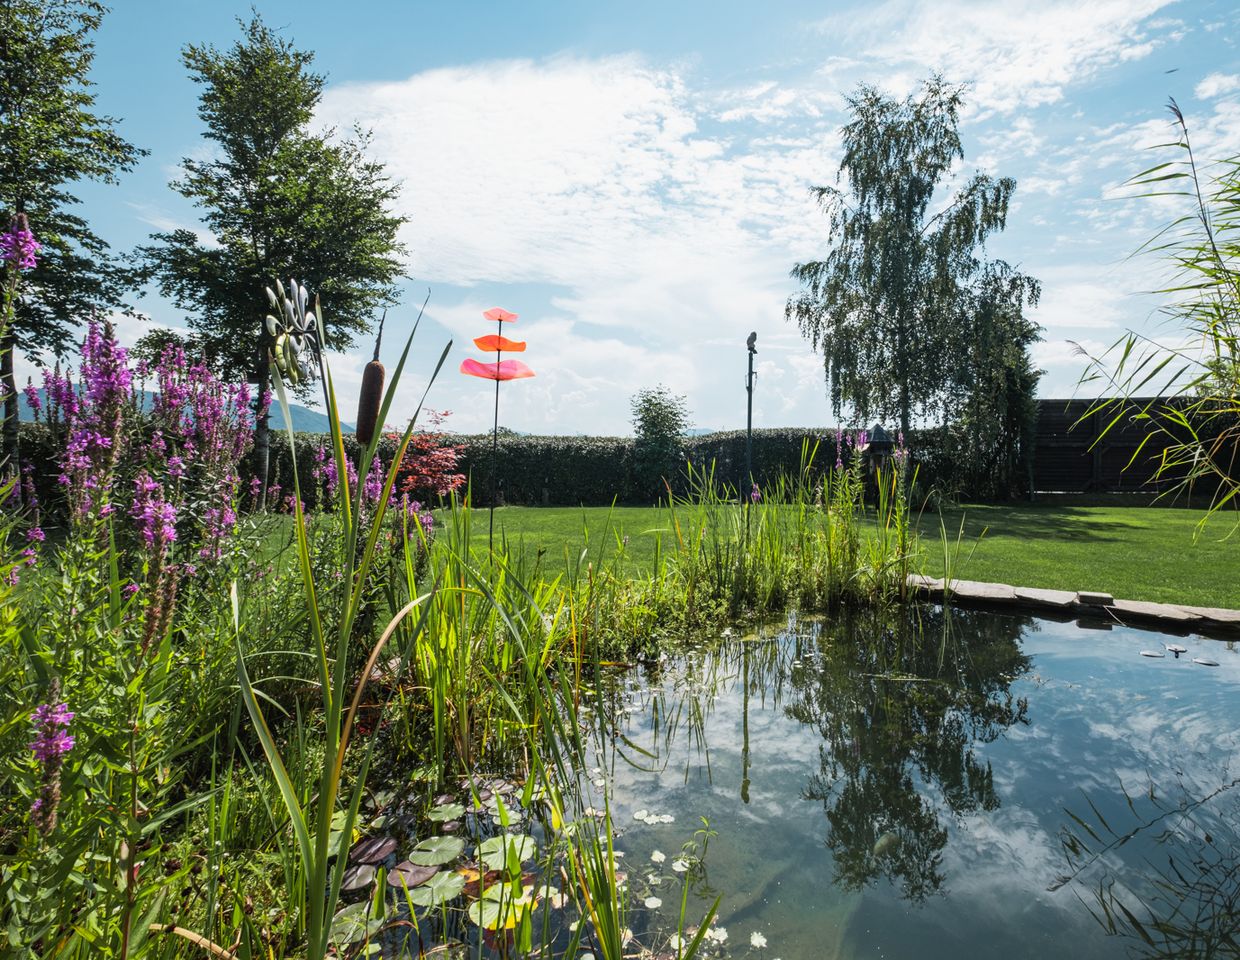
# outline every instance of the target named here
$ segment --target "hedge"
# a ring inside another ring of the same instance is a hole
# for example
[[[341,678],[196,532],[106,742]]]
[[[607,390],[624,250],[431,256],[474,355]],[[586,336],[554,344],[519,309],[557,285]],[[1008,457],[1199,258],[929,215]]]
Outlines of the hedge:
[[[622,437],[508,436],[498,438],[498,501],[513,505],[597,506],[644,503],[634,471],[634,439]],[[836,458],[834,429],[789,427],[753,430],[753,470],[756,483],[765,487],[780,475],[798,471],[804,444],[818,445],[813,464],[816,475],[833,467]],[[960,476],[950,452],[950,437],[943,429],[916,430],[909,443],[919,470],[919,484],[925,491],[934,486],[976,498],[1020,494],[1019,477],[1005,492],[995,490],[995,478]],[[702,468],[714,464],[716,478],[738,490],[744,488],[746,432],[729,430],[685,439],[684,459]],[[51,450],[50,435],[42,425],[21,424],[21,457],[32,464],[41,500],[49,505],[57,499],[58,451]],[[489,503],[492,470],[491,435],[446,435],[445,442],[463,447],[458,469],[471,478],[474,504],[481,506]],[[311,478],[317,448],[330,445],[327,434],[297,434],[297,466],[308,508],[315,506],[317,492]],[[293,458],[286,433],[273,431],[270,436],[270,478],[288,493],[293,487]],[[385,435],[379,441],[379,454],[387,462],[394,453],[395,440]],[[687,493],[689,479],[683,470],[670,480],[677,495]],[[356,439],[345,435],[346,452],[355,459],[359,451]],[[251,474],[242,475],[242,490],[246,489]]]

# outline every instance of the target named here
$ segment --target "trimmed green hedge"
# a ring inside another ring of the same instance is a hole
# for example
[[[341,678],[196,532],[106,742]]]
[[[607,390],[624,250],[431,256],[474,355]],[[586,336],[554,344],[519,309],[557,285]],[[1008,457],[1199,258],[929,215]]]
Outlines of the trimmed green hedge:
[[[578,505],[643,504],[634,470],[634,439],[619,437],[505,436],[499,437],[498,460],[501,466],[497,492],[500,503],[515,505]],[[818,444],[813,466],[816,475],[833,467],[836,458],[834,429],[792,427],[753,430],[753,471],[760,487],[799,469],[804,443]],[[995,477],[967,477],[954,470],[949,437],[942,429],[915,431],[910,444],[919,471],[918,486],[925,491],[932,487],[971,498],[989,499],[1022,494],[1019,477],[1006,491],[997,488]],[[745,431],[717,432],[684,440],[684,460],[708,468],[713,461],[716,479],[737,489],[745,487]],[[463,447],[458,470],[471,478],[475,505],[489,504],[492,464],[491,435],[446,435],[445,442]],[[21,434],[22,459],[34,464],[41,501],[50,505],[58,498],[56,452],[51,450],[48,432],[41,425],[23,424]],[[317,447],[330,444],[325,434],[297,434],[297,465],[308,507],[316,506],[317,488],[311,479]],[[271,481],[290,493],[293,485],[293,458],[285,432],[271,432]],[[378,450],[386,463],[394,453],[395,440],[382,436]],[[687,493],[688,477],[683,470],[670,480],[677,495]],[[355,438],[345,435],[346,452],[356,460],[358,448]],[[251,475],[243,471],[242,490],[246,490]]]

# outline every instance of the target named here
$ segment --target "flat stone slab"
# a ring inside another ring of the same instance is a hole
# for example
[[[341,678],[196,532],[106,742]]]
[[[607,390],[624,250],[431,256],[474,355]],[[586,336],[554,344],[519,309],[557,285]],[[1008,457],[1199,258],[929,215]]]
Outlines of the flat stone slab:
[[[1114,597],[1110,594],[1102,592],[1088,591],[1077,592],[1076,599],[1080,604],[1091,606],[1109,606],[1115,603]]]
[[[1214,623],[1240,627],[1240,610],[1182,605],[1176,605],[1182,610]]]
[[[1069,608],[1077,599],[1077,593],[1070,591],[1022,587],[1014,587],[1016,599],[1040,605],[1061,608]]]
[[[955,597],[969,600],[992,601],[1014,601],[1016,597],[1015,587],[1005,584],[963,580],[953,580],[950,585],[951,591]]]
[[[936,578],[925,575],[915,574],[910,574],[907,578],[906,582],[909,587],[916,590],[921,590],[935,593],[943,591],[943,582],[941,578]]]
[[[1202,619],[1199,615],[1191,613],[1179,607],[1168,604],[1119,599],[1108,605],[1108,609],[1117,615],[1121,619],[1126,616],[1160,620],[1168,622],[1185,623],[1195,623]]]

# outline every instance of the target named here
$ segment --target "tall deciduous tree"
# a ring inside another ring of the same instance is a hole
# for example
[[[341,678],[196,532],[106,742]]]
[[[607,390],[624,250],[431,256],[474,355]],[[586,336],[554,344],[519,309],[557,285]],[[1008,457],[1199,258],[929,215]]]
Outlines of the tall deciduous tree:
[[[314,56],[279,36],[256,17],[242,27],[244,37],[225,53],[212,46],[187,46],[182,57],[194,80],[203,87],[198,111],[217,153],[209,160],[186,158],[174,189],[198,206],[214,241],[206,243],[191,229],[158,234],[140,252],[160,291],[189,313],[195,343],[223,374],[256,382],[259,403],[269,384],[268,355],[272,340],[261,324],[267,308],[263,290],[279,277],[296,277],[322,298],[327,349],[346,350],[369,326],[377,310],[394,303],[403,250],[396,235],[404,219],[389,211],[398,190],[378,163],[365,157],[369,134],[356,129],[347,140],[309,129],[326,81],[310,69]],[[268,420],[261,409],[255,437],[256,474],[267,477]]]
[[[130,170],[142,153],[118,134],[114,118],[98,114],[88,74],[94,57],[93,37],[107,9],[92,0],[0,0],[0,220],[6,228],[12,215],[24,212],[42,247],[37,267],[26,275],[11,326],[0,341],[0,378],[5,394],[4,455],[15,455],[18,408],[12,362],[14,349],[38,356],[47,351],[60,356],[67,351],[75,325],[93,310],[118,306],[128,278],[110,258],[108,246],[91,228],[78,209],[72,185],[84,181],[115,182],[117,174]]]
[[[839,186],[813,188],[813,194],[829,215],[831,248],[826,259],[799,264],[791,272],[804,289],[789,299],[786,312],[823,356],[830,397],[837,416],[847,404],[859,419],[896,417],[906,434],[914,414],[948,418],[954,411],[953,395],[970,377],[973,336],[986,317],[1011,318],[1038,295],[1037,283],[1004,264],[987,262],[980,256],[988,235],[1004,228],[1015,181],[974,172],[952,196],[942,197],[940,189],[964,155],[958,131],[961,89],[933,76],[918,94],[897,101],[864,84],[849,100],[851,119],[842,130],[844,154],[838,172]],[[985,314],[977,312],[982,300],[989,305]]]

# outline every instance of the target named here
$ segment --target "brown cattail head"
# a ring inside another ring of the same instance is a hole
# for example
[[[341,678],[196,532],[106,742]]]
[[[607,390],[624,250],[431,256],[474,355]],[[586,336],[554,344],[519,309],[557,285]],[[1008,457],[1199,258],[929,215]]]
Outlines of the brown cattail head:
[[[385,376],[385,368],[379,361],[370,361],[364,369],[359,399],[359,407],[356,421],[355,434],[358,441],[363,444],[369,444],[374,435],[377,424],[383,392]]]
[[[379,361],[379,350],[386,313],[385,311],[380,323],[375,346],[374,358],[364,369],[359,398],[359,404],[354,435],[361,444],[369,444],[374,435],[377,427],[385,380],[385,368]]]

